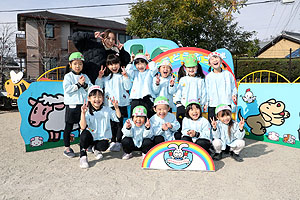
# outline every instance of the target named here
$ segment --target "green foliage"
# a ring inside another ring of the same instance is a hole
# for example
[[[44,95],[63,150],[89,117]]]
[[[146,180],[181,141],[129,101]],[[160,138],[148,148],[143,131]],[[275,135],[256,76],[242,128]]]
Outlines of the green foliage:
[[[153,0],[144,1],[140,0],[132,6],[129,12],[131,17],[126,19],[127,23],[127,30],[128,34],[137,36],[141,38],[149,38],[157,37],[172,40],[177,43],[179,40],[183,46],[197,47],[213,51],[219,48],[227,48],[234,54],[248,54],[248,47],[255,44],[250,39],[255,32],[251,32],[241,31],[237,24],[231,21],[231,13],[237,11],[243,1],[221,0],[208,1],[206,0]]]

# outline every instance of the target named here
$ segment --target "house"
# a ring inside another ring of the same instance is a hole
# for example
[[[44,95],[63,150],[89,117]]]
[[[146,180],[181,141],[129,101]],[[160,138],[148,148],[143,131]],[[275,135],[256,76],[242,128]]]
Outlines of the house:
[[[258,52],[258,58],[284,58],[289,57],[290,52],[291,50],[292,55],[297,55],[297,51],[299,51],[300,45],[300,33],[289,32],[285,31],[280,35],[275,38],[262,47]]]
[[[17,57],[25,60],[25,70],[28,79],[36,79],[45,72],[57,66],[67,65],[69,53],[76,51],[76,49],[70,37],[74,32],[81,31],[92,32],[99,31],[103,31],[106,29],[110,29],[116,33],[118,41],[119,39],[122,44],[133,37],[126,35],[126,25],[115,21],[99,19],[68,15],[49,12],[47,11],[38,12],[20,13],[17,15],[18,31],[23,31],[24,34],[16,34]]]

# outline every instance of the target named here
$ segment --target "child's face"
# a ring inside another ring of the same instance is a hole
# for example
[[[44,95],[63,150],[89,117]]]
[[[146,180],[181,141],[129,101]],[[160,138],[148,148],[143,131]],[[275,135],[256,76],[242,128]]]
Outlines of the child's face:
[[[142,62],[140,62],[135,65],[139,72],[144,72],[146,69],[147,64]]]
[[[134,122],[135,126],[140,127],[145,124],[145,117],[143,116],[133,116],[133,124]]]
[[[157,116],[161,118],[162,119],[164,119],[168,113],[168,112],[170,108],[169,106],[165,104],[160,104],[162,105],[156,105],[154,108],[155,113],[156,111]]]
[[[113,33],[109,33],[107,38],[104,39],[104,43],[107,48],[112,48],[115,44],[115,37]]]
[[[190,76],[194,77],[196,75],[198,67],[196,66],[194,67],[187,67],[186,70],[187,74]]]
[[[69,64],[74,72],[78,74],[82,71],[83,67],[83,63],[82,60],[77,59],[72,61],[69,63]]]
[[[91,104],[95,109],[99,109],[103,102],[103,97],[100,92],[98,92],[94,95],[90,96],[88,96],[88,101],[92,103]]]
[[[118,73],[118,72],[120,68],[120,64],[118,63],[110,65],[108,65],[109,70],[113,73],[113,74]]]
[[[231,120],[231,111],[230,114],[225,113],[222,117],[222,115],[220,111],[217,116],[217,119],[221,121],[221,122],[225,124],[229,124],[229,123]]]
[[[222,61],[220,57],[216,56],[212,56],[210,59],[209,64],[212,68],[213,66],[213,69],[219,69],[222,63]]]
[[[192,105],[192,106],[188,113],[192,120],[198,120],[200,117],[201,112],[199,108],[196,107],[196,105]]]
[[[164,65],[160,66],[160,67],[158,71],[160,72],[161,76],[161,77],[166,78],[168,77],[171,72],[171,68],[167,65]]]

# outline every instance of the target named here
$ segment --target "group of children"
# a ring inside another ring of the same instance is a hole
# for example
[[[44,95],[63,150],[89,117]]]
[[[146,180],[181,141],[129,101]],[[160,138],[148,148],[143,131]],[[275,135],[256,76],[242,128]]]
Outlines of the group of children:
[[[131,55],[131,62],[125,67],[120,67],[120,58],[113,53],[107,57],[106,67],[101,66],[99,73],[94,86],[86,75],[81,73],[84,62],[84,56],[79,52],[75,52],[70,55],[67,70],[72,70],[66,73],[63,84],[66,108],[66,125],[64,133],[65,148],[64,153],[67,157],[75,157],[74,151],[70,147],[70,133],[74,124],[79,122],[81,131],[80,136],[80,168],[88,168],[87,152],[90,146],[97,160],[103,158],[102,152],[107,150],[119,152],[122,146],[124,153],[122,159],[131,159],[133,151],[141,151],[143,156],[154,146],[164,141],[177,140],[183,140],[193,142],[200,146],[212,155],[215,160],[220,160],[224,151],[230,152],[231,156],[237,161],[243,161],[239,154],[245,145],[243,138],[245,133],[243,128],[244,124],[243,118],[239,123],[232,120],[231,105],[232,100],[236,101],[237,92],[234,79],[230,72],[221,68],[222,62],[221,54],[213,51],[208,57],[211,72],[205,77],[201,67],[194,54],[187,56],[178,73],[178,85],[175,85],[175,78],[172,73],[172,66],[169,60],[164,60],[157,66],[150,58],[148,54]],[[202,110],[208,111],[209,119],[202,117]],[[128,116],[127,107],[131,106],[131,117]],[[172,112],[177,107],[176,117]],[[128,118],[123,125],[124,119],[130,117]]]

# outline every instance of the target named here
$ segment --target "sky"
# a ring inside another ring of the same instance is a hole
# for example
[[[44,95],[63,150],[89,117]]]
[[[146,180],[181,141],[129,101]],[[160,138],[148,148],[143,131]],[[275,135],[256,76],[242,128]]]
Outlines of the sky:
[[[234,19],[245,31],[256,31],[257,33],[254,37],[265,41],[269,40],[271,36],[276,37],[283,31],[300,32],[300,0],[295,0],[294,3],[287,4],[283,4],[280,2],[274,2],[262,4],[255,4],[246,6],[240,9],[240,13],[234,13]],[[1,12],[6,10],[29,9],[37,8],[44,9],[56,7],[78,6],[91,5],[107,4],[124,3],[137,2],[137,0],[84,0],[86,1],[78,0],[5,0],[0,0],[0,23],[13,22],[17,22],[17,13],[21,13],[26,11],[18,12]],[[59,10],[48,10],[51,12],[97,18],[106,16],[127,15],[130,8],[127,4],[122,6],[104,7]],[[124,17],[111,17],[103,19],[107,19],[125,23]],[[248,3],[259,2],[266,1],[264,0],[248,0]]]

